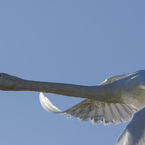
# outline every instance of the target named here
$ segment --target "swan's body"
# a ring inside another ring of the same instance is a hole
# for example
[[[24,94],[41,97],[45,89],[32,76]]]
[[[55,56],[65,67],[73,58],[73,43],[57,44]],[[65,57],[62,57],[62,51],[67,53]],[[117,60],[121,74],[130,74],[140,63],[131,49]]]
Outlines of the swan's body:
[[[129,124],[127,126],[120,136],[116,144],[117,145],[144,145],[145,143],[145,108],[142,109],[136,113],[135,114],[133,118]]]
[[[42,82],[25,80],[23,79],[6,74],[0,73],[0,90],[23,91],[34,91],[50,93],[76,97],[86,98],[87,99],[73,107],[67,110],[62,112],[53,105],[49,100],[45,98],[41,92],[40,96],[40,100],[42,105],[48,112],[55,113],[64,113],[69,114],[72,116],[79,117],[80,120],[90,120],[94,123],[101,123],[106,124],[114,123],[114,124],[127,121],[132,118],[133,114],[138,110],[139,110],[145,106],[145,72],[144,70],[138,71],[134,73],[126,74],[109,78],[104,81],[104,82],[97,86],[85,86],[68,84],[56,83]]]

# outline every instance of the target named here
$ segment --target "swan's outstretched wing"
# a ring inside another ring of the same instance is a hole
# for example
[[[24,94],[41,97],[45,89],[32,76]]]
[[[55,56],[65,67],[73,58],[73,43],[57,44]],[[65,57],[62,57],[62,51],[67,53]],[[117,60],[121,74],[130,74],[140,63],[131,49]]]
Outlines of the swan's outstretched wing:
[[[48,98],[43,95],[43,93],[40,93],[39,97],[42,107],[47,111],[51,113],[64,114],[70,114],[69,117],[77,117],[80,119],[78,120],[85,121],[90,120],[93,124],[102,123],[105,125],[107,125],[112,124],[110,123],[117,124],[123,122],[125,122],[131,119],[133,115],[137,110],[136,110],[133,108],[124,104],[115,103],[117,104],[112,103],[108,103],[100,102],[88,99],[85,100],[69,109],[65,111],[61,111],[50,102]]]
[[[129,72],[128,74],[124,74],[111,77],[108,78],[99,85],[102,85],[107,84],[112,82],[126,77],[130,75]]]

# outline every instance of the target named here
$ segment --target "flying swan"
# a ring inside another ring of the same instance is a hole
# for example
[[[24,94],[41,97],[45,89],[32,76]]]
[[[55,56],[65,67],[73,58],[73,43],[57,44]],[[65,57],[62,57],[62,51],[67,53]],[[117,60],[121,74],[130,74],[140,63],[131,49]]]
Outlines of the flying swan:
[[[62,114],[67,114],[71,115],[68,117],[77,117],[82,121],[90,120],[93,124],[102,123],[105,125],[108,125],[112,123],[117,124],[121,122],[125,122],[133,118],[134,113],[139,110],[145,106],[145,71],[141,70],[136,72],[112,77],[105,80],[104,82],[97,86],[92,86],[88,87],[84,86],[72,86],[68,85],[64,86],[67,90],[62,90],[61,94],[64,95],[64,93],[67,91],[68,94],[65,94],[66,95],[77,97],[86,98],[85,100],[69,109],[65,111],[61,111],[51,103],[49,99],[41,92],[39,96],[40,102],[43,108],[47,111],[51,113]],[[69,92],[73,92],[70,95]],[[70,88],[71,86],[71,90],[69,90]]]
[[[61,95],[76,97],[85,98],[85,100],[71,108],[65,111],[61,111],[56,107],[40,92],[40,100],[41,104],[45,110],[51,113],[64,114],[70,114],[71,117],[77,117],[81,120],[90,120],[93,124],[99,123],[103,123],[105,126],[112,123],[117,124],[121,122],[125,122],[131,119],[134,113],[139,110],[145,106],[145,70],[141,70],[136,72],[112,77],[105,80],[104,82],[97,86],[87,86],[68,84],[60,83],[40,82],[36,81],[26,80],[13,76],[4,73],[0,73],[0,90],[9,91],[33,91],[51,93]]]

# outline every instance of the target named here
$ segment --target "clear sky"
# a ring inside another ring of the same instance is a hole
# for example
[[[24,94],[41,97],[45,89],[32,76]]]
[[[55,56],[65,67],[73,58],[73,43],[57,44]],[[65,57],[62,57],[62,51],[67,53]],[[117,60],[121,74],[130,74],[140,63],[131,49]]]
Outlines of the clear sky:
[[[141,69],[145,69],[145,0],[138,1],[134,0],[130,1],[100,0],[102,1],[90,0],[33,0],[1,0],[0,5],[0,71],[24,78],[34,80],[55,82],[79,84],[84,85],[96,85],[100,83],[108,77],[115,75],[136,71]],[[118,137],[128,123],[123,124],[104,126],[102,124],[94,125],[89,122],[81,122],[76,118],[66,119],[65,115],[53,115],[46,112],[40,105],[38,97],[39,92],[10,92],[0,91],[0,144],[3,145],[85,145],[93,144],[100,145],[114,145]],[[62,110],[67,109],[83,99],[54,95],[44,93],[56,106]]]

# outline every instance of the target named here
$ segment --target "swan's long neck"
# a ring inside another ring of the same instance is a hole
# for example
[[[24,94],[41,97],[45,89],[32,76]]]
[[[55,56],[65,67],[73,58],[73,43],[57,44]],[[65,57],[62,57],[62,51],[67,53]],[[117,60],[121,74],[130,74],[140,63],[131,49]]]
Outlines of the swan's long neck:
[[[96,89],[93,87],[77,85],[70,84],[58,83],[45,82],[33,81],[25,80],[21,80],[21,82],[16,85],[15,90],[20,91],[20,90],[23,91],[32,91],[43,92],[55,94],[67,96],[79,97],[84,98],[88,98],[93,99],[96,95]]]
[[[112,94],[112,89],[107,87],[106,85],[100,86],[88,86],[76,85],[70,84],[56,83],[44,82],[32,81],[20,79],[17,79],[10,89],[8,90],[19,91],[32,91],[43,92],[56,94],[60,95],[69,96],[85,98],[91,99],[99,101],[108,102],[112,101],[110,102],[117,102],[119,101],[117,97],[113,97],[116,95],[114,94]]]

